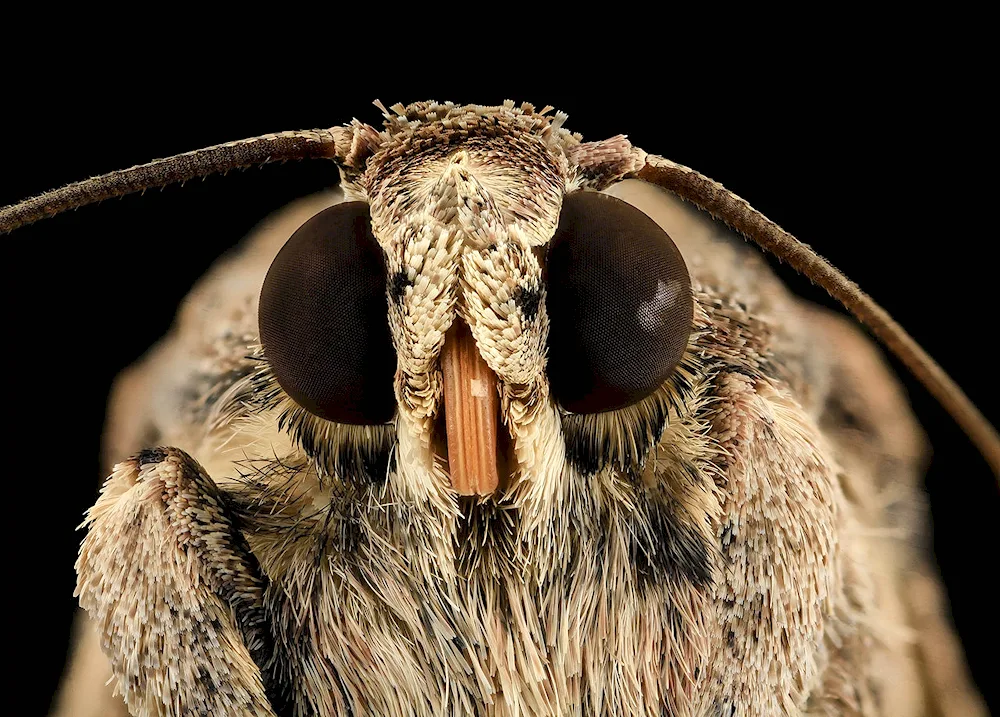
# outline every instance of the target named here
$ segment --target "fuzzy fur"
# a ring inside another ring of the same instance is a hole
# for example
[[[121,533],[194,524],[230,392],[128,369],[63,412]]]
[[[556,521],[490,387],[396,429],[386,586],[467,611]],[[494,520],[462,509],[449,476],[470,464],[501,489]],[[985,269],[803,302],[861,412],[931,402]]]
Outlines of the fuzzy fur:
[[[390,427],[342,427],[302,414],[275,382],[256,344],[256,299],[270,260],[299,223],[340,197],[320,197],[297,205],[204,280],[182,310],[175,331],[123,385],[142,385],[143,402],[121,390],[108,439],[118,456],[157,444],[183,447],[143,453],[117,466],[93,510],[78,566],[81,603],[97,621],[119,690],[135,715],[223,714],[360,715],[920,715],[958,704],[966,715],[981,709],[956,657],[949,662],[957,703],[942,694],[924,643],[954,644],[940,609],[915,615],[906,587],[929,572],[913,537],[925,522],[916,485],[923,442],[895,382],[859,332],[789,296],[758,256],[647,184],[623,180],[647,160],[622,137],[587,144],[561,127],[564,117],[512,104],[491,108],[424,104],[388,109],[383,131],[357,123],[337,131],[346,198],[367,200],[389,270],[388,314],[397,356],[397,414]],[[653,396],[627,409],[596,416],[568,415],[549,396],[545,362],[547,323],[540,267],[565,191],[603,189],[633,201],[676,239],[693,278],[694,330],[681,367]],[[497,496],[472,500],[456,496],[434,447],[442,393],[438,355],[454,318],[466,320],[485,360],[499,377],[502,418],[512,440],[510,485]]]

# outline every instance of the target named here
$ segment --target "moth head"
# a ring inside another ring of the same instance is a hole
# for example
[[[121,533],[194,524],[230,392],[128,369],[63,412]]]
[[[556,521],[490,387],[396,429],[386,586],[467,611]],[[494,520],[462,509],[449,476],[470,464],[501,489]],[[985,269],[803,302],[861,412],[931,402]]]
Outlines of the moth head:
[[[668,235],[652,219],[625,202],[599,191],[639,164],[642,155],[621,138],[587,145],[561,128],[563,116],[534,112],[533,107],[467,108],[417,104],[388,115],[384,132],[355,123],[342,162],[346,201],[325,210],[305,223],[278,253],[262,286],[259,309],[260,338],[271,394],[290,398],[279,407],[283,423],[297,426],[300,443],[331,474],[366,465],[365,481],[390,468],[389,456],[401,439],[427,467],[437,462],[453,488],[464,494],[514,489],[520,481],[557,480],[537,472],[562,472],[566,461],[587,474],[611,467],[638,472],[663,428],[672,378],[685,355],[692,324],[691,286],[684,260]],[[359,443],[369,455],[356,458]]]
[[[283,132],[211,147],[75,183],[0,210],[0,233],[95,202],[216,173],[290,159],[332,159],[340,166],[348,198],[368,204],[372,233],[386,261],[386,311],[397,364],[393,396],[397,409],[390,423],[411,422],[410,434],[425,441],[440,388],[435,370],[410,370],[440,357],[406,331],[410,305],[405,301],[409,288],[401,276],[423,246],[419,237],[405,232],[413,227],[411,210],[428,209],[428,199],[450,182],[440,212],[455,211],[444,222],[453,227],[501,218],[503,225],[486,229],[503,234],[519,265],[501,269],[497,276],[537,278],[539,292],[538,331],[525,332],[538,350],[540,337],[553,362],[558,361],[552,342],[559,333],[555,274],[542,278],[546,249],[555,253],[560,243],[554,239],[565,199],[582,190],[601,190],[624,177],[636,177],[662,187],[715,216],[828,291],[893,352],[945,407],[1000,476],[1000,437],[959,387],[887,313],[828,262],[720,185],[690,169],[661,158],[648,157],[621,137],[586,144],[562,128],[563,116],[508,102],[498,109],[427,102],[383,111],[387,119],[383,131],[358,122],[330,129]],[[469,287],[459,281],[446,282],[446,300],[456,302],[422,337],[435,350],[453,325],[456,314],[469,326],[479,354],[497,376],[507,426],[528,425],[544,401],[539,386],[549,380],[548,396],[559,399],[559,382],[546,379],[542,361],[529,360],[516,366],[489,346],[472,304],[461,300]],[[322,420],[325,434],[358,434],[360,424],[329,421],[316,413],[282,412],[284,427]],[[493,201],[479,217],[476,204],[458,204],[460,181],[483,189],[482,196]],[[261,380],[269,406],[290,395],[278,383]],[[462,276],[461,264],[472,256],[452,257],[448,276]],[[606,416],[647,404],[648,397],[631,406],[583,416]],[[643,452],[618,440],[619,454]],[[476,255],[487,260],[491,244],[475,248]],[[391,404],[384,392],[380,412],[387,415]],[[516,405],[527,413],[512,422]],[[356,458],[371,469],[368,455]],[[541,295],[546,280],[550,283],[544,302]],[[402,291],[403,302],[387,300]],[[530,290],[525,305],[534,305]],[[366,439],[372,446],[386,441]],[[463,133],[467,141],[452,142]],[[554,328],[547,336],[546,321]]]

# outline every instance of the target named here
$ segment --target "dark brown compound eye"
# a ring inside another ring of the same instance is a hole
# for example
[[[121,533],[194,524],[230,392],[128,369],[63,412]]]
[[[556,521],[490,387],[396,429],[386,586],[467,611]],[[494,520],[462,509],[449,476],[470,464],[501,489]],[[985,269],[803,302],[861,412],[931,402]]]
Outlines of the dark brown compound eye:
[[[258,315],[260,336],[265,355],[280,386],[301,407],[322,418],[345,424],[378,424],[390,421],[395,411],[393,380],[397,362],[389,330],[384,255],[372,232],[368,205],[362,201],[336,204],[313,217],[293,234],[273,261],[262,287]]]
[[[549,318],[548,374],[553,395],[566,410],[576,413],[597,413],[629,406],[650,395],[671,375],[684,354],[692,326],[693,308],[690,280],[685,263],[670,237],[651,218],[622,200],[602,193],[583,191],[565,196],[558,228],[550,244],[546,264],[546,307]]]

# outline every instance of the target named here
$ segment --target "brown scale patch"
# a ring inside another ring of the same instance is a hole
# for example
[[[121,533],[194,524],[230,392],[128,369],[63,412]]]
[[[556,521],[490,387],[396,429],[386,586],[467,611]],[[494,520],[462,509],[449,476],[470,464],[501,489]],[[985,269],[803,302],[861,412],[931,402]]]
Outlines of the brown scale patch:
[[[443,108],[437,121],[420,121],[428,116],[426,109],[408,114],[405,124],[391,119],[386,122],[382,147],[367,160],[364,172],[355,183],[363,188],[373,207],[373,225],[379,237],[388,237],[392,226],[403,218],[411,216],[423,206],[452,156],[463,150],[468,155],[470,168],[481,182],[489,189],[507,223],[519,225],[530,244],[543,244],[552,233],[547,229],[556,223],[567,169],[558,143],[559,135],[553,136],[553,118],[525,112],[523,108],[499,107],[486,112],[470,108]]]
[[[754,382],[743,374],[721,373],[716,380],[716,394],[721,401],[715,406],[712,433],[729,456],[721,521],[726,528],[726,564],[715,591],[718,626],[710,660],[720,700],[734,709],[733,715],[778,714],[801,709],[820,678],[827,660],[814,646],[823,639],[830,614],[840,600],[840,551],[837,538],[839,519],[837,505],[842,501],[832,467],[820,449],[822,439],[789,395],[764,380]]]

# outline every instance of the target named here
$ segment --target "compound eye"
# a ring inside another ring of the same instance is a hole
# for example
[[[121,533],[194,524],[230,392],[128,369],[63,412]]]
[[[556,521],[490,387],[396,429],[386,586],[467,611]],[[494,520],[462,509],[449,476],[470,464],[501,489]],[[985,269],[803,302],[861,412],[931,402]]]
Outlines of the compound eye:
[[[546,264],[546,307],[549,318],[548,372],[552,393],[565,410],[576,413],[600,413],[634,404],[653,393],[672,374],[684,354],[692,327],[693,308],[690,279],[680,252],[663,229],[647,215],[618,198],[596,192],[582,191],[565,196],[558,228],[550,244]]]
[[[280,386],[300,407],[324,419],[347,424],[382,424],[391,420],[396,408],[393,387],[396,359],[389,328],[384,254],[372,232],[369,208],[365,202],[348,202],[325,209],[300,227],[280,250],[269,269],[262,287],[258,314],[259,332],[265,355]]]

